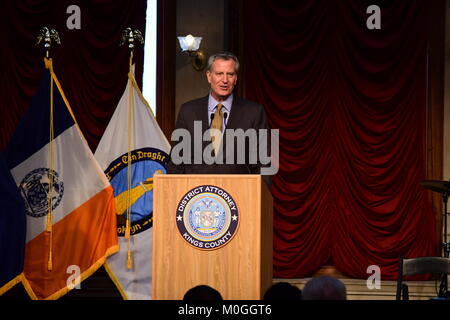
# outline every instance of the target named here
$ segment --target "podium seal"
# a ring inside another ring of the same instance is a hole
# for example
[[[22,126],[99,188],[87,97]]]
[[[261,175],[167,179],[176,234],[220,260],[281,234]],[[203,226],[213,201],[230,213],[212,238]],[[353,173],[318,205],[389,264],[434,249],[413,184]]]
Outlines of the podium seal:
[[[177,206],[176,221],[179,232],[183,239],[190,245],[196,248],[204,250],[214,250],[224,246],[232,239],[236,232],[239,222],[239,216],[237,206],[230,194],[219,187],[208,185],[203,185],[192,189],[184,195]]]

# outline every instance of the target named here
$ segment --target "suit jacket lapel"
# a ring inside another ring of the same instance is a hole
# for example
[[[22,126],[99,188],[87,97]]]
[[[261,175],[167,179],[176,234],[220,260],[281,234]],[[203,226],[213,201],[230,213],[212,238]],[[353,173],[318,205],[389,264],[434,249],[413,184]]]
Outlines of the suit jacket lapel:
[[[205,132],[205,131],[209,129],[208,108],[208,101],[209,95],[208,95],[201,100],[199,105],[198,106],[196,118],[201,120],[202,130],[202,136],[197,138],[197,139],[201,139],[202,143],[202,151],[208,144],[208,142],[203,141],[203,136]]]
[[[228,121],[226,127],[226,129],[236,129],[238,128],[239,120],[238,116],[243,116],[243,114],[241,110],[242,106],[241,100],[235,95],[234,97],[232,106]]]
[[[207,96],[203,98],[202,98],[197,106],[194,119],[196,119],[201,120],[202,124],[202,133],[204,133],[208,128],[209,130],[208,111],[208,96]]]

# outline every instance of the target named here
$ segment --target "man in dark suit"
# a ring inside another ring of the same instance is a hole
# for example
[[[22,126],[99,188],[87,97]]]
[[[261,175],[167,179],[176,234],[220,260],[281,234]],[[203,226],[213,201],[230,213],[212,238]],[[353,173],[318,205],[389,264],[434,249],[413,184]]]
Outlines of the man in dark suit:
[[[262,105],[240,98],[232,93],[238,79],[239,61],[234,54],[226,52],[210,55],[206,76],[210,86],[210,92],[208,96],[187,102],[182,105],[177,120],[176,127],[172,136],[173,146],[171,152],[171,160],[168,166],[168,173],[217,174],[261,174],[261,167],[268,164],[261,155],[267,154],[270,149],[268,136],[260,136],[260,129],[268,129],[266,114]],[[260,143],[263,139],[265,143]]]

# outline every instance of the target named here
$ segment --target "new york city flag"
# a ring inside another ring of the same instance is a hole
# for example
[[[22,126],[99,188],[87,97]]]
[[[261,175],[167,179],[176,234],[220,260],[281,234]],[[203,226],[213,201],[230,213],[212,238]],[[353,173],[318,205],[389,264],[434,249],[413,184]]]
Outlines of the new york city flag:
[[[26,220],[27,225],[23,277],[22,281],[29,295],[34,299],[56,299],[75,287],[83,280],[88,277],[102,265],[107,257],[118,250],[113,190],[103,171],[98,164],[83,137],[52,68],[52,61],[45,59],[46,68],[38,90],[27,113],[19,124],[4,152],[8,166],[25,202]]]

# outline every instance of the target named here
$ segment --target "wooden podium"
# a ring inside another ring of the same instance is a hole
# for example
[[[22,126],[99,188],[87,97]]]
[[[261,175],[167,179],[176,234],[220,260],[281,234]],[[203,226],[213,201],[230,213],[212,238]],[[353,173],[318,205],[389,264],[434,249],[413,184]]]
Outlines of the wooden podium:
[[[152,281],[153,299],[168,300],[181,300],[188,289],[198,285],[208,285],[218,290],[225,300],[260,300],[272,283],[273,219],[273,204],[272,197],[260,175],[172,175],[160,174],[154,176],[153,246],[152,269]],[[214,210],[209,211],[201,209],[208,205],[215,206],[214,202],[226,204],[222,208],[238,209],[231,212],[231,216],[217,214],[228,210],[217,210],[215,222],[220,225],[219,220],[223,222],[224,228],[229,224],[231,230],[218,240],[199,248],[197,238],[189,235],[189,230],[202,230],[206,232],[217,232],[220,228],[197,228],[198,221],[203,221],[202,227],[213,224]],[[187,213],[182,217],[182,210],[197,213],[195,217]],[[188,232],[179,230],[186,227]],[[231,237],[233,227],[237,227]],[[223,239],[229,241],[222,245]],[[206,249],[206,246],[215,248]]]

